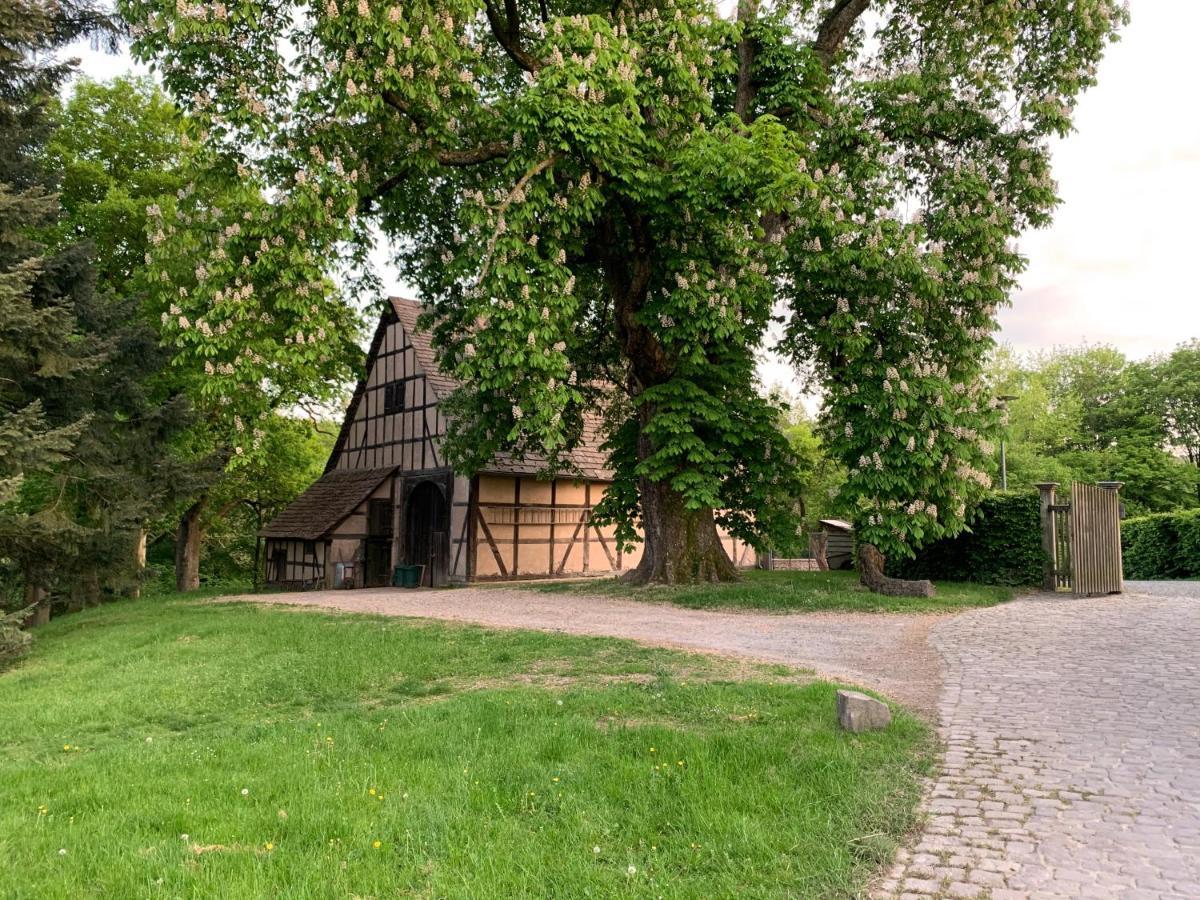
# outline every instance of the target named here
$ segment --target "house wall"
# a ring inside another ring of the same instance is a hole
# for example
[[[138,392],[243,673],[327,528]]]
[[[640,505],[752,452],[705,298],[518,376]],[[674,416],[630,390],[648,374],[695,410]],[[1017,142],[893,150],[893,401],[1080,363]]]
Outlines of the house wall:
[[[475,499],[475,549],[473,577],[480,579],[551,577],[616,574],[637,566],[642,556],[640,544],[627,552],[617,550],[614,526],[600,526],[591,521],[592,512],[608,488],[609,482],[564,480],[543,481],[531,476],[484,475],[477,477]],[[752,548],[722,532],[722,542],[731,559],[739,566],[754,566],[758,560]]]
[[[438,396],[404,327],[393,314],[384,318],[373,342],[371,363],[362,390],[348,413],[349,422],[332,467],[340,470],[398,467],[396,477],[385,480],[375,495],[393,497],[394,538],[391,557],[393,567],[406,560],[404,497],[413,486],[426,479],[438,481],[449,495],[447,579],[452,583],[480,579],[604,574],[624,571],[640,562],[640,546],[627,553],[617,552],[613,526],[599,527],[590,520],[591,511],[604,495],[608,482],[561,479],[545,481],[529,476],[484,474],[472,480],[448,471],[440,447],[447,425],[438,408]],[[332,585],[337,562],[361,561],[361,546],[367,535],[367,505],[365,501],[331,533],[324,573],[327,584]],[[738,565],[753,565],[754,553],[725,535],[726,550]],[[402,390],[403,410],[385,412],[387,395]],[[363,565],[356,569],[357,583],[362,584]]]
[[[264,547],[264,581],[269,584],[290,585],[310,585],[325,581],[325,542],[287,539],[266,539]],[[277,561],[277,556],[281,551],[287,555],[281,567]]]
[[[416,358],[415,350],[400,322],[390,318],[383,326],[375,356],[367,376],[363,393],[354,408],[345,443],[335,463],[336,469],[358,469],[397,466],[407,472],[435,469],[445,464],[438,447],[445,432],[445,423],[437,405],[437,398]],[[403,411],[388,414],[384,411],[388,384],[400,386],[403,392]]]

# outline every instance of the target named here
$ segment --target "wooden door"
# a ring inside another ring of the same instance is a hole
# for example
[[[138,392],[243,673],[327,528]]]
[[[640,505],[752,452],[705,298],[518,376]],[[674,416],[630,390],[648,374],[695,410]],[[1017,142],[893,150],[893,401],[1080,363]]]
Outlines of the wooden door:
[[[1121,592],[1123,588],[1122,560],[1120,536],[1120,508],[1118,490],[1082,483],[1074,483],[1071,490],[1070,525],[1070,564],[1072,589],[1075,596],[1096,596]]]

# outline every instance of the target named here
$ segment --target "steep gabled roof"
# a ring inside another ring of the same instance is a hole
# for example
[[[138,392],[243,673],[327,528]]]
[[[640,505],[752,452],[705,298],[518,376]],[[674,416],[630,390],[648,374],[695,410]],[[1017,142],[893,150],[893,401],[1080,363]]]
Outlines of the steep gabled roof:
[[[396,471],[396,466],[382,468],[351,470],[338,470],[327,472],[294,501],[258,534],[263,537],[308,540],[318,540],[331,531],[373,493],[386,478]]]
[[[415,358],[423,373],[429,386],[438,400],[445,399],[458,385],[458,381],[440,370],[429,332],[418,329],[418,320],[423,307],[416,301],[400,297],[391,297],[389,307],[382,316],[369,349],[368,361],[375,358],[389,325],[398,320],[402,325],[412,345]],[[566,457],[584,479],[610,480],[613,474],[607,463],[606,454],[600,449],[603,439],[600,415],[584,414],[584,425],[581,443]],[[528,454],[522,459],[509,452],[499,452],[483,471],[501,474],[538,474],[546,468],[546,458],[539,454]],[[366,388],[365,374],[356,387],[326,470],[331,472],[348,439],[349,431]]]

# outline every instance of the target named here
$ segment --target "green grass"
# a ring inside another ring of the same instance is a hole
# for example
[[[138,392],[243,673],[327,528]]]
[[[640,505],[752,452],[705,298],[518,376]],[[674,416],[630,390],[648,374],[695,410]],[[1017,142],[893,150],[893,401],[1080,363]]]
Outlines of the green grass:
[[[929,765],[932,739],[924,725],[901,711],[887,732],[853,737],[836,729],[832,686],[778,666],[753,666],[622,642],[229,604],[142,600],[124,602],[56,620],[39,632],[31,657],[0,676],[0,892],[7,898],[149,897],[854,897],[915,823],[920,779]]]
[[[937,582],[934,598],[888,597],[872,593],[861,586],[856,572],[807,572],[746,570],[737,583],[630,587],[610,578],[539,583],[532,586],[537,590],[550,593],[576,593],[655,602],[666,602],[694,609],[743,608],[779,612],[849,611],[858,612],[940,612],[995,605],[1013,598],[1013,588],[967,583]]]

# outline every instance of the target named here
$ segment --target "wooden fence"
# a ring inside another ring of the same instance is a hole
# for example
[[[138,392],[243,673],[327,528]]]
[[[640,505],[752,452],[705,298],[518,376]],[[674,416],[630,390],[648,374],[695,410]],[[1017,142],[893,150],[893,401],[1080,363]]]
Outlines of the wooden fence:
[[[1069,503],[1058,503],[1056,497],[1057,483],[1040,483],[1043,544],[1046,558],[1043,587],[1048,591],[1070,590],[1077,596],[1097,596],[1121,592],[1123,588],[1120,525],[1119,482],[1102,482],[1096,485],[1078,483],[1072,484]]]

